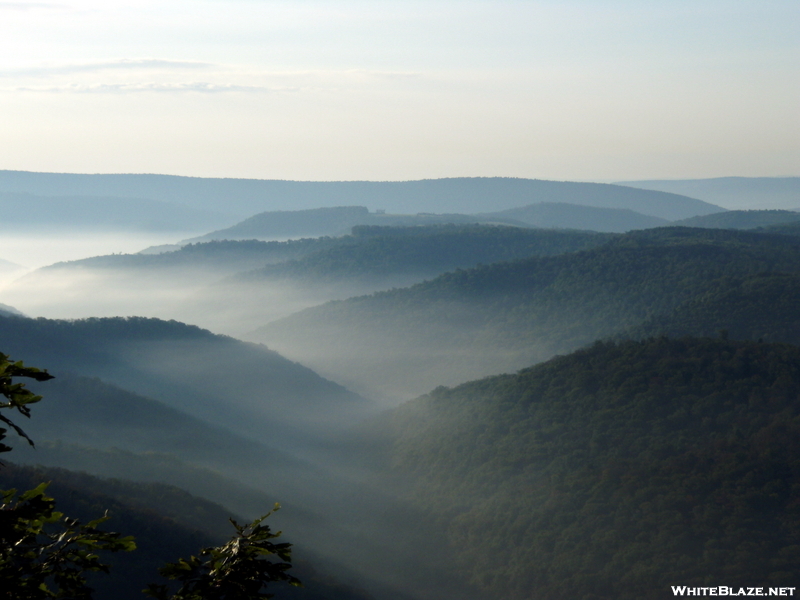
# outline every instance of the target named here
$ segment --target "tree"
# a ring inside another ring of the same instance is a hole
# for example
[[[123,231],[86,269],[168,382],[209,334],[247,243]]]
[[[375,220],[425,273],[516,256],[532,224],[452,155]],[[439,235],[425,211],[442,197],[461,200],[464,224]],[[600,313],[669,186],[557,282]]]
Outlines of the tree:
[[[170,595],[166,585],[150,585],[144,592],[158,600],[230,600],[270,598],[274,596],[261,591],[268,582],[284,581],[292,585],[300,585],[300,581],[286,572],[291,566],[291,545],[287,543],[275,544],[271,540],[280,536],[280,532],[272,533],[267,525],[261,523],[280,507],[276,504],[273,510],[251,523],[243,526],[230,519],[236,530],[236,536],[223,546],[206,548],[200,551],[199,556],[169,564],[159,570],[168,579],[180,581],[182,585],[176,593]],[[274,563],[264,558],[276,555],[282,562]]]
[[[55,510],[55,500],[46,495],[47,482],[19,495],[17,490],[0,490],[0,599],[17,600],[39,600],[54,599],[89,600],[92,592],[85,577],[92,572],[109,572],[109,567],[101,561],[100,552],[133,551],[136,546],[132,537],[102,530],[97,527],[108,519],[107,514],[85,525]],[[300,586],[300,581],[287,573],[291,566],[291,544],[272,542],[282,534],[273,532],[262,522],[278,508],[277,503],[273,510],[250,524],[241,525],[231,520],[237,534],[224,546],[203,548],[198,555],[164,566],[160,571],[162,575],[181,584],[177,592],[171,593],[166,585],[151,584],[144,592],[158,600],[253,600],[273,597],[262,590],[268,583],[281,581]],[[30,418],[30,406],[43,399],[12,378],[26,377],[42,382],[54,377],[47,372],[12,361],[0,352],[0,393],[5,398],[0,407]],[[12,429],[33,447],[35,443],[12,418],[0,412],[0,421]],[[0,427],[0,452],[8,452],[13,449],[4,442],[8,429]],[[280,562],[270,561],[275,555]]]

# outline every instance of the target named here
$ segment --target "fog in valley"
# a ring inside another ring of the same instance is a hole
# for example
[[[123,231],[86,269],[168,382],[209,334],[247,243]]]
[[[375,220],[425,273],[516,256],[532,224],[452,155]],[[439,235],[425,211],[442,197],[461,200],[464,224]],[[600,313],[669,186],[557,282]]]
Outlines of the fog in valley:
[[[797,2],[451,1],[95,2],[0,2],[0,393],[0,597],[9,599],[162,600],[654,600],[703,595],[797,595],[800,585],[800,215]]]
[[[564,521],[577,518],[568,504],[550,501],[565,456],[571,478],[587,469],[585,460],[606,461],[607,444],[629,445],[636,422],[614,434],[599,434],[609,413],[588,408],[597,396],[612,398],[627,368],[660,372],[658,357],[667,352],[681,369],[694,369],[691,356],[718,352],[699,341],[678,351],[658,336],[710,336],[721,344],[752,343],[732,352],[758,352],[775,342],[800,343],[800,324],[792,307],[800,298],[800,213],[770,209],[734,211],[689,197],[627,191],[618,205],[598,183],[594,206],[575,204],[568,185],[559,204],[550,183],[546,204],[527,196],[507,215],[463,212],[395,215],[363,209],[261,212],[218,230],[122,227],[106,230],[84,215],[62,229],[35,227],[2,236],[3,280],[0,295],[0,337],[9,356],[49,370],[56,379],[32,386],[45,397],[24,429],[37,441],[36,450],[15,443],[14,461],[132,481],[137,486],[169,484],[248,519],[278,500],[284,508],[271,519],[286,532],[302,558],[336,585],[310,580],[335,598],[461,599],[479,592],[493,598],[524,598],[541,575],[533,563],[547,555],[547,568],[560,572],[574,552],[546,551],[518,528],[561,537],[541,522],[548,510]],[[493,544],[517,546],[518,554],[503,559],[509,578],[490,582],[477,525],[497,529]],[[589,402],[575,425],[593,440],[591,451],[547,424],[570,420],[571,402]],[[593,586],[565,574],[546,586],[556,595]],[[672,218],[630,216],[663,214],[666,205],[684,207]],[[613,542],[608,552],[626,552],[626,542]],[[659,388],[630,397],[645,403]],[[512,509],[522,525],[501,521]],[[668,575],[677,568],[667,560],[659,568]],[[537,409],[520,406],[535,396]],[[576,481],[593,481],[590,469]],[[100,478],[87,486],[107,489]],[[625,340],[649,340],[630,348]],[[653,433],[653,449],[665,443]],[[605,527],[591,518],[586,527]]]

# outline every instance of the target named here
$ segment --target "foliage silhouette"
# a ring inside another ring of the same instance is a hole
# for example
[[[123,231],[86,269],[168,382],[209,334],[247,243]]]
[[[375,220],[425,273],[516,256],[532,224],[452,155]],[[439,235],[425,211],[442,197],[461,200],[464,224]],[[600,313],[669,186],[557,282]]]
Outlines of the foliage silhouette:
[[[151,585],[144,591],[157,600],[230,600],[272,598],[273,594],[265,593],[261,591],[266,584],[277,581],[284,581],[292,585],[300,585],[299,580],[286,572],[291,566],[291,544],[285,543],[276,544],[270,541],[280,536],[280,532],[273,534],[268,526],[261,523],[280,507],[276,504],[274,510],[246,525],[241,525],[231,519],[237,535],[223,546],[205,548],[197,555],[171,563],[160,569],[160,573],[169,579],[181,582],[181,588],[171,596],[166,585]],[[283,562],[273,562],[263,559],[274,554]]]

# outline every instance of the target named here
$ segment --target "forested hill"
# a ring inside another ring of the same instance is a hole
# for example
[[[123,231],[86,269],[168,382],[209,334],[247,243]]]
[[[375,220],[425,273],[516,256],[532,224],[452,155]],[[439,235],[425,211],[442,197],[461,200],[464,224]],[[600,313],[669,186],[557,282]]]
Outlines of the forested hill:
[[[442,387],[375,420],[362,430],[362,438],[348,441],[373,463],[376,484],[392,488],[411,505],[436,516],[443,532],[464,578],[483,590],[483,597],[492,600],[590,598],[601,600],[672,599],[671,585],[796,586],[800,563],[797,542],[800,526],[797,498],[800,469],[800,349],[795,346],[713,339],[657,339],[638,342],[602,343],[514,374],[492,377],[450,389]]]
[[[520,368],[639,325],[649,318],[670,313],[679,306],[711,290],[713,281],[754,276],[764,272],[800,272],[800,238],[732,231],[683,228],[660,228],[617,236],[604,245],[576,253],[499,263],[448,273],[422,284],[312,308],[263,327],[253,335],[261,341],[316,368],[324,367],[330,373],[348,374],[352,387],[356,382],[371,390],[389,390],[397,396],[422,393],[438,384],[452,384],[478,376]],[[393,375],[414,372],[413,380]]]
[[[304,465],[277,449],[236,435],[233,431],[207,422],[159,401],[105,382],[95,377],[86,377],[59,371],[56,378],[41,384],[35,383],[28,386],[46,399],[35,406],[35,419],[25,426],[26,431],[34,440],[70,443],[102,449],[112,448],[141,453],[164,453],[206,467],[223,470],[229,474],[247,472],[244,466],[237,471],[231,466],[239,462],[268,463],[271,469],[286,474],[293,470],[298,473]],[[15,456],[19,457],[26,449],[18,448]],[[36,460],[36,455],[30,455],[27,459]]]
[[[116,479],[103,479],[70,470],[5,464],[0,470],[0,489],[31,490],[44,481],[50,482],[46,492],[56,499],[56,509],[84,523],[97,519],[107,509],[110,519],[100,528],[134,536],[137,548],[133,552],[102,556],[111,566],[111,574],[96,574],[90,578],[94,600],[143,600],[146,596],[140,591],[150,583],[166,581],[158,575],[158,569],[166,563],[196,555],[201,548],[222,544],[235,533],[228,519],[234,516],[240,523],[245,521],[221,505],[199,498],[173,486],[155,483],[138,483]],[[320,573],[310,563],[308,555],[295,549],[292,573],[303,580],[304,588],[293,588],[283,584],[273,584],[268,590],[278,600],[371,600],[371,596],[360,590],[340,583],[328,573]],[[293,539],[287,535],[278,541],[291,543]]]
[[[608,241],[610,234],[576,231],[562,231],[486,225],[441,225],[421,227],[355,227],[350,235],[278,242],[248,241],[224,241],[190,244],[174,252],[157,254],[109,255],[61,263],[37,270],[3,289],[3,300],[31,314],[77,317],[127,315],[156,316],[200,324],[212,330],[240,336],[267,322],[324,302],[415,283],[455,268],[536,255],[551,255],[593,247]]]
[[[764,233],[774,233],[788,235],[800,236],[800,221],[795,221],[793,222],[783,223],[756,228],[755,230]]]
[[[542,202],[497,212],[481,214],[482,217],[513,219],[538,227],[567,227],[575,229],[610,232],[622,232],[668,225],[671,221],[651,215],[642,214],[628,208],[617,208],[582,206],[566,202]]]
[[[800,212],[789,210],[736,210],[688,218],[678,221],[672,224],[678,226],[709,228],[742,229],[753,229],[788,223],[795,223],[800,222]]]
[[[330,235],[340,235],[349,231],[353,226],[367,222],[371,216],[368,209],[362,206],[342,206],[291,211],[270,211],[257,214],[225,229],[217,230],[199,237],[193,241],[284,238],[289,237],[312,237]]]
[[[675,336],[696,335],[727,335],[734,339],[792,343],[800,346],[800,274],[795,273],[765,273],[742,277],[727,277],[711,282],[705,291],[676,307],[673,311],[652,316],[640,325],[624,332],[618,337],[639,338],[663,335]]]
[[[641,213],[625,208],[606,208],[578,205],[565,202],[541,202],[521,207],[497,212],[472,214],[446,213],[388,214],[384,212],[369,212],[366,207],[336,207],[289,211],[273,211],[260,213],[228,228],[219,230],[188,240],[193,242],[213,240],[264,239],[278,239],[290,237],[333,235],[342,235],[354,226],[407,227],[411,226],[422,227],[447,224],[454,225],[499,224],[524,227],[556,228],[608,232],[621,232],[670,224],[669,220]]]
[[[0,304],[0,316],[9,316],[7,317],[20,316],[20,317],[25,316],[19,311],[10,305]]]
[[[156,273],[166,270],[187,271],[195,278],[201,270],[211,275],[249,271],[269,265],[299,261],[313,269],[307,274],[317,277],[327,268],[338,271],[371,273],[404,271],[442,272],[453,268],[535,255],[551,255],[583,249],[604,243],[610,236],[587,231],[544,230],[492,225],[439,225],[399,227],[362,225],[351,228],[351,234],[338,237],[307,238],[283,241],[239,240],[211,241],[188,244],[176,251],[157,254],[114,254],[58,263],[39,270],[38,276],[67,269],[141,270]],[[292,267],[297,275],[303,275],[303,271]]]
[[[367,402],[344,388],[262,346],[246,343],[178,322],[139,318],[111,318],[68,321],[0,317],[0,337],[3,341],[3,351],[14,358],[20,357],[30,364],[46,366],[56,376],[63,371],[99,378],[163,402],[193,415],[260,439],[270,439],[270,435],[296,438],[297,431],[326,427],[365,409]]]
[[[202,271],[213,277],[221,273],[229,273],[252,269],[268,264],[294,259],[335,246],[347,243],[351,240],[341,238],[321,237],[282,241],[239,240],[235,241],[212,241],[187,244],[174,251],[154,254],[146,253],[105,255],[58,263],[39,269],[38,274],[67,269],[84,269],[145,270],[155,273],[165,270],[172,270],[176,272],[188,272],[195,278]]]
[[[291,279],[308,285],[345,280],[363,281],[398,282],[410,278],[418,280],[456,269],[532,256],[547,256],[561,254],[598,246],[610,239],[610,235],[586,231],[569,231],[530,229],[505,226],[479,225],[439,225],[424,227],[400,227],[358,226],[353,228],[352,235],[341,243],[306,255],[298,259],[270,265],[237,276],[230,281],[247,282],[266,281],[272,279]]]
[[[177,202],[199,209],[230,212],[246,217],[265,211],[311,209],[325,207],[358,205],[403,214],[436,211],[452,213],[471,213],[501,210],[541,202],[567,202],[579,205],[630,209],[641,213],[672,220],[724,210],[712,204],[681,195],[608,184],[549,181],[514,178],[458,178],[395,182],[354,181],[350,182],[317,182],[203,178],[140,174],[100,174],[96,175],[0,171],[0,191],[52,195],[119,196]]]

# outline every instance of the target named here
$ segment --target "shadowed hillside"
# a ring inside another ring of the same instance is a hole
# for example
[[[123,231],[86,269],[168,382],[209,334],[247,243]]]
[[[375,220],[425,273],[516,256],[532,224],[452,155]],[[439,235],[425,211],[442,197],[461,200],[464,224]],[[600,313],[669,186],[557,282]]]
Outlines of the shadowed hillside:
[[[599,247],[575,253],[498,263],[446,274],[416,286],[325,304],[264,326],[252,335],[354,389],[396,398],[406,398],[441,384],[452,384],[481,375],[514,370],[636,326],[647,319],[664,314],[710,290],[713,281],[723,278],[751,276],[764,272],[797,273],[800,266],[800,242],[796,238],[720,230],[661,228],[619,236]]]
[[[674,222],[675,226],[699,227],[704,228],[745,229],[752,229],[761,228],[800,221],[800,212],[781,210],[736,210],[689,218]]]
[[[577,205],[568,203],[544,202],[492,213],[487,213],[480,216],[489,217],[514,219],[538,227],[555,227],[608,232],[624,232],[636,229],[643,229],[667,225],[671,222],[667,219],[642,214],[626,208],[603,208]]]
[[[177,322],[138,318],[93,319],[66,321],[0,317],[0,331],[5,351],[13,356],[24,356],[29,363],[45,365],[56,376],[64,372],[96,377],[161,401],[170,406],[256,439],[272,439],[302,443],[304,432],[320,431],[353,418],[368,410],[369,404],[363,399],[297,363],[290,361],[263,346],[246,343]]]
[[[453,269],[536,255],[551,255],[601,245],[609,236],[591,232],[543,230],[503,226],[477,225],[436,225],[421,227],[355,226],[352,235],[283,241],[219,241],[187,245],[177,251],[159,254],[109,255],[51,265],[21,278],[3,291],[3,300],[23,307],[28,314],[74,318],[117,315],[160,316],[198,324],[218,332],[241,335],[269,321],[327,301],[415,283]]]
[[[95,600],[142,600],[146,597],[141,591],[149,583],[163,581],[157,570],[166,563],[197,554],[200,548],[224,543],[235,533],[228,519],[236,516],[222,506],[189,494],[178,488],[162,484],[140,483],[116,479],[104,479],[64,469],[7,465],[0,469],[0,488],[32,489],[44,481],[51,482],[46,492],[56,499],[56,509],[85,523],[97,518],[107,510],[110,518],[103,528],[134,536],[137,548],[132,553],[110,554],[103,558],[111,567],[111,574],[96,574],[89,578]],[[321,572],[312,566],[313,556],[295,549],[292,572],[304,582],[303,588],[294,588],[284,584],[273,584],[268,590],[278,600],[371,600],[366,592],[340,583],[328,573]],[[280,541],[291,541],[288,535]],[[271,507],[265,504],[264,511]]]
[[[438,527],[449,539],[449,550],[463,577],[477,586],[486,599],[569,598],[628,600],[672,598],[671,585],[746,585],[795,586],[800,560],[796,544],[800,526],[796,497],[800,466],[800,350],[792,346],[704,339],[652,339],[644,342],[602,343],[512,375],[493,377],[452,388],[442,387],[379,418],[362,430],[362,443],[371,440],[372,450],[366,453],[377,484],[392,488],[402,499],[436,516]]]

